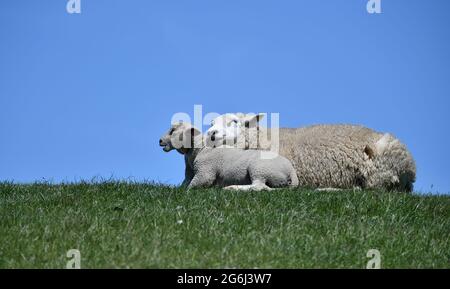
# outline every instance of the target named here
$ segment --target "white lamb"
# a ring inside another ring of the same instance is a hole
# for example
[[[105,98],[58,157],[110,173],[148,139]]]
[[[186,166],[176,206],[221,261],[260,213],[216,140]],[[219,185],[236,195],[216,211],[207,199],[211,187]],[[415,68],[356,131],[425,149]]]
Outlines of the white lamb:
[[[183,183],[188,189],[202,187],[218,186],[226,189],[245,190],[270,190],[271,188],[288,187],[294,187],[298,186],[298,179],[295,170],[290,162],[285,158],[281,156],[277,156],[271,159],[262,159],[260,156],[261,151],[255,150],[247,150],[225,147],[214,148],[206,146],[204,141],[204,137],[198,129],[187,123],[179,123],[173,125],[167,133],[161,137],[159,143],[166,153],[174,149],[185,156],[185,179]]]
[[[318,188],[339,188],[344,189],[361,188],[406,191],[412,191],[416,173],[415,162],[405,145],[390,134],[382,134],[361,126],[349,125],[316,125],[302,128],[280,128],[278,133],[279,139],[279,154],[290,160],[296,170],[299,180],[300,186]],[[208,139],[217,145],[224,143],[247,149],[259,149],[268,150],[274,144],[271,139],[272,130],[259,126],[259,122],[265,115],[225,114],[215,119],[207,133]]]

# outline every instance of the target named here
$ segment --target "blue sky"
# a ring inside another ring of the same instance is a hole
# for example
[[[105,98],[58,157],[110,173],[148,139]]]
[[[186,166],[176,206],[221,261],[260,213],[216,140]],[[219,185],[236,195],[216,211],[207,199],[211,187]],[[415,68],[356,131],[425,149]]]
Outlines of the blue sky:
[[[175,152],[165,154],[158,145],[158,139],[169,127],[172,115],[178,111],[193,114],[194,104],[202,104],[204,112],[279,112],[281,126],[293,127],[319,123],[346,123],[361,124],[379,131],[390,132],[406,143],[417,161],[416,191],[450,193],[450,137],[448,132],[450,100],[450,0],[382,0],[382,14],[376,15],[366,13],[366,0],[279,1],[269,0],[137,0],[130,1],[81,0],[82,14],[67,14],[65,0],[10,0],[0,2],[0,180],[27,182],[44,179],[54,181],[74,181],[96,177],[157,181],[174,184],[183,181],[183,157]]]

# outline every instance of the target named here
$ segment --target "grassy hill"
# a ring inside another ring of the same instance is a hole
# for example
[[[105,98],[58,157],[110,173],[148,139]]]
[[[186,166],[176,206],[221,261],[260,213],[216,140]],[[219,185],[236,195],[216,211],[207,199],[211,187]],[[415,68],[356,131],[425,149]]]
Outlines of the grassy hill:
[[[365,268],[367,261],[366,253],[370,249],[378,249],[381,253],[381,268],[450,268],[450,196],[425,196],[371,191],[319,192],[308,190],[283,190],[268,192],[231,192],[214,189],[187,191],[181,189],[149,184],[108,182],[97,184],[88,183],[53,185],[44,184],[22,185],[4,183],[0,185],[0,268],[64,268],[68,259],[65,253],[71,248],[79,249],[81,253],[81,267],[160,268],[186,267],[231,268]]]

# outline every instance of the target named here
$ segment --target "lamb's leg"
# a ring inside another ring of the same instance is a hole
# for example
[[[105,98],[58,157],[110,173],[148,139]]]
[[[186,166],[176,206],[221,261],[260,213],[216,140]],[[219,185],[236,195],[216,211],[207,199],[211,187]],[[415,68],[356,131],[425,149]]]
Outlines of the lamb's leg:
[[[199,173],[195,173],[195,174],[188,186],[188,190],[193,189],[191,188],[210,187],[214,184],[215,179],[215,175],[213,174],[208,173],[204,172],[197,172]]]
[[[224,188],[224,189],[229,190],[251,191],[272,190],[274,190],[273,189],[269,187],[264,183],[259,181],[256,181],[249,185],[233,185],[225,187]]]
[[[181,185],[181,187],[187,187],[191,182],[193,178],[194,174],[191,168],[186,165],[185,172],[185,178]]]
[[[320,191],[318,192],[326,191],[335,192],[343,190],[339,188],[335,188],[329,187],[327,188],[316,188],[315,191]]]
[[[185,178],[180,186],[182,187],[186,187],[190,184],[191,180],[192,179],[186,178]]]

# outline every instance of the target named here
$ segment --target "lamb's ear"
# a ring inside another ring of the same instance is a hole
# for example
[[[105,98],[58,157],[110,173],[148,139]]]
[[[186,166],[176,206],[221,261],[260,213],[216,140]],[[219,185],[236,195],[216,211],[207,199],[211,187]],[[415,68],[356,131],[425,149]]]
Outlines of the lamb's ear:
[[[201,134],[201,131],[194,127],[190,127],[192,128],[187,129],[185,133],[186,133],[186,140],[189,144],[189,145],[185,147],[189,148],[195,148],[197,144],[194,143],[195,137]],[[201,145],[200,143],[199,145]]]
[[[191,129],[190,135],[191,133],[191,137],[195,137],[201,134],[201,131],[194,127],[191,127],[190,131]]]
[[[247,128],[256,127],[261,119],[266,115],[263,113],[258,113],[260,114],[252,115],[247,115],[243,117],[242,121],[245,127]]]

